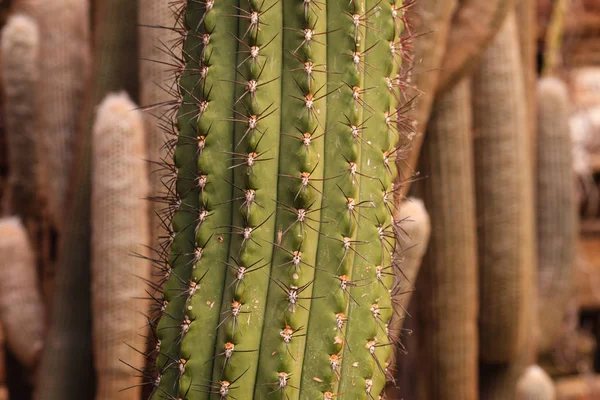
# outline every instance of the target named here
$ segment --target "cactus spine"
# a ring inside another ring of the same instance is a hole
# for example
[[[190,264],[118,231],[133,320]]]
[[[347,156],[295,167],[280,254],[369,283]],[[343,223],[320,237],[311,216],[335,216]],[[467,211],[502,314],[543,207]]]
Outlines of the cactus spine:
[[[441,95],[436,100],[421,155],[421,169],[429,178],[416,186],[417,192],[421,192],[432,221],[432,232],[430,241],[417,282],[417,308],[419,353],[419,399],[476,399],[478,383],[477,356],[477,296],[477,249],[475,219],[474,186],[470,84],[468,80],[463,80],[449,92]]]
[[[400,67],[403,59],[409,60],[407,39],[399,37],[404,25],[404,7],[399,1],[341,0],[322,2],[314,0],[216,1],[189,1],[181,13],[185,30],[179,82],[180,105],[174,118],[173,165],[166,183],[172,224],[167,242],[171,250],[163,265],[164,283],[156,332],[159,342],[153,398],[331,399],[342,393],[352,399],[375,398],[384,388],[392,343],[397,339],[386,328],[392,314],[393,271],[399,267],[390,258],[396,244],[392,216],[394,210],[396,143],[407,128],[398,109],[405,100],[397,89],[402,86]]]

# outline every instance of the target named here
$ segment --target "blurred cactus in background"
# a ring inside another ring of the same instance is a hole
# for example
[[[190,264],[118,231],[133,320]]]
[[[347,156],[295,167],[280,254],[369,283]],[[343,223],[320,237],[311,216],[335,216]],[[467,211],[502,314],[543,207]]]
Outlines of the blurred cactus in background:
[[[143,365],[143,354],[134,349],[143,349],[145,344],[142,327],[145,322],[144,316],[138,312],[143,305],[140,301],[150,275],[150,265],[142,256],[125,263],[133,250],[138,248],[138,254],[147,256],[147,248],[139,246],[148,240],[148,214],[146,198],[149,190],[148,176],[144,159],[146,151],[142,116],[125,93],[108,95],[98,109],[93,131],[92,184],[92,278],[91,285],[93,321],[93,337],[97,386],[96,399],[120,399],[139,398],[141,391],[138,378],[132,375],[130,365]],[[129,387],[130,391],[119,391]],[[134,280],[134,274],[141,278]]]
[[[431,217],[432,233],[416,288],[418,338],[420,359],[418,373],[418,399],[477,399],[478,378],[477,361],[477,312],[478,308],[474,187],[470,82],[465,78],[451,90],[436,98],[422,150],[419,170],[429,177],[415,184],[415,193],[422,197]]]

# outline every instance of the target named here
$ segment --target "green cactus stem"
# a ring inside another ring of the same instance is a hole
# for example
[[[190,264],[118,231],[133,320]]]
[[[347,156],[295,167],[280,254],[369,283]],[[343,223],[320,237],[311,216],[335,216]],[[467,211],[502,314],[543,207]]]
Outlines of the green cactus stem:
[[[163,278],[156,309],[157,363],[148,376],[153,386],[152,399],[332,399],[343,394],[356,400],[377,398],[391,375],[387,368],[391,351],[398,338],[387,329],[394,308],[394,271],[402,267],[392,259],[396,238],[393,217],[398,189],[395,162],[403,155],[395,144],[412,129],[402,111],[410,96],[405,93],[403,62],[410,62],[410,34],[403,38],[405,6],[397,0],[335,0],[191,1],[176,11],[181,17],[176,30],[182,33],[183,51],[177,67],[179,100],[169,117],[174,136],[167,143],[174,161],[163,181],[166,190],[164,215],[172,219],[167,238],[159,247],[171,250],[158,262]]]
[[[517,383],[517,400],[554,400],[556,397],[556,392],[553,381],[541,367],[537,365],[533,365],[528,367],[519,379]]]
[[[94,359],[96,378],[96,400],[126,400],[140,397],[142,377],[132,375],[128,365],[139,365],[143,360],[143,355],[133,349],[144,344],[144,335],[148,332],[139,332],[145,321],[143,314],[136,312],[145,294],[146,282],[150,282],[150,266],[147,248],[141,245],[148,241],[148,204],[144,199],[148,194],[149,180],[144,159],[146,153],[142,114],[135,110],[136,106],[125,93],[108,94],[99,107],[93,130],[92,185],[92,236],[91,293]],[[119,261],[128,258],[134,249],[140,256],[125,263]],[[131,279],[132,274],[140,279]],[[130,391],[120,391],[127,387]]]

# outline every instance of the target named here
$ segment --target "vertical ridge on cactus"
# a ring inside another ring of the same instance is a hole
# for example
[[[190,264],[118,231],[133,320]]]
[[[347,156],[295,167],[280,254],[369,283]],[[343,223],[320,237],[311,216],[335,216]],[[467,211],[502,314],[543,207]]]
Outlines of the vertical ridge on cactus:
[[[163,181],[167,191],[164,215],[173,219],[165,247],[171,249],[159,268],[163,272],[162,291],[156,298],[157,364],[151,376],[153,399],[263,398],[332,399],[343,393],[357,399],[373,398],[383,391],[392,344],[399,340],[387,328],[392,312],[393,272],[401,267],[391,260],[396,234],[392,221],[397,192],[395,162],[404,155],[395,145],[401,135],[407,134],[402,108],[408,100],[399,89],[405,85],[400,67],[404,60],[410,63],[410,35],[400,38],[405,22],[405,6],[398,1],[292,0],[287,4],[274,0],[189,1],[174,11],[182,18],[174,30],[182,32],[183,54],[178,63],[179,106],[171,122],[175,140],[167,141],[174,162]]]
[[[94,361],[97,386],[95,399],[125,400],[141,396],[141,378],[132,374],[128,365],[139,365],[143,360],[142,354],[133,349],[143,347],[145,332],[139,330],[145,323],[144,315],[135,312],[144,302],[146,282],[150,281],[150,265],[147,259],[148,253],[142,245],[148,242],[148,220],[147,203],[143,200],[148,194],[149,184],[144,157],[146,152],[142,116],[134,104],[125,93],[109,94],[98,108],[93,130],[92,181],[92,256],[91,293],[92,297]],[[138,257],[131,258],[131,253],[137,250]],[[128,387],[130,391],[119,391]]]

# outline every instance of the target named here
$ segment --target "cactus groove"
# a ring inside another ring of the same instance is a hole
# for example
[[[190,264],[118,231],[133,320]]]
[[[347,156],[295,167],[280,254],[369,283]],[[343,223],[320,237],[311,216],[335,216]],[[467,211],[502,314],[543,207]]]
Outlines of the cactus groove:
[[[182,34],[182,56],[175,60],[177,80],[176,104],[163,120],[172,130],[167,144],[174,163],[166,167],[164,208],[158,212],[170,223],[169,235],[159,246],[160,259],[154,260],[163,279],[148,291],[156,303],[150,322],[155,328],[157,362],[152,370],[144,373],[153,389],[151,399],[332,399],[343,396],[353,399],[377,399],[391,375],[388,366],[392,345],[400,340],[388,331],[395,291],[392,278],[399,265],[391,259],[397,237],[393,222],[398,187],[395,164],[401,153],[395,145],[410,128],[401,112],[409,101],[403,91],[410,62],[410,35],[403,36],[406,6],[399,0],[190,0],[178,2],[176,31]]]

